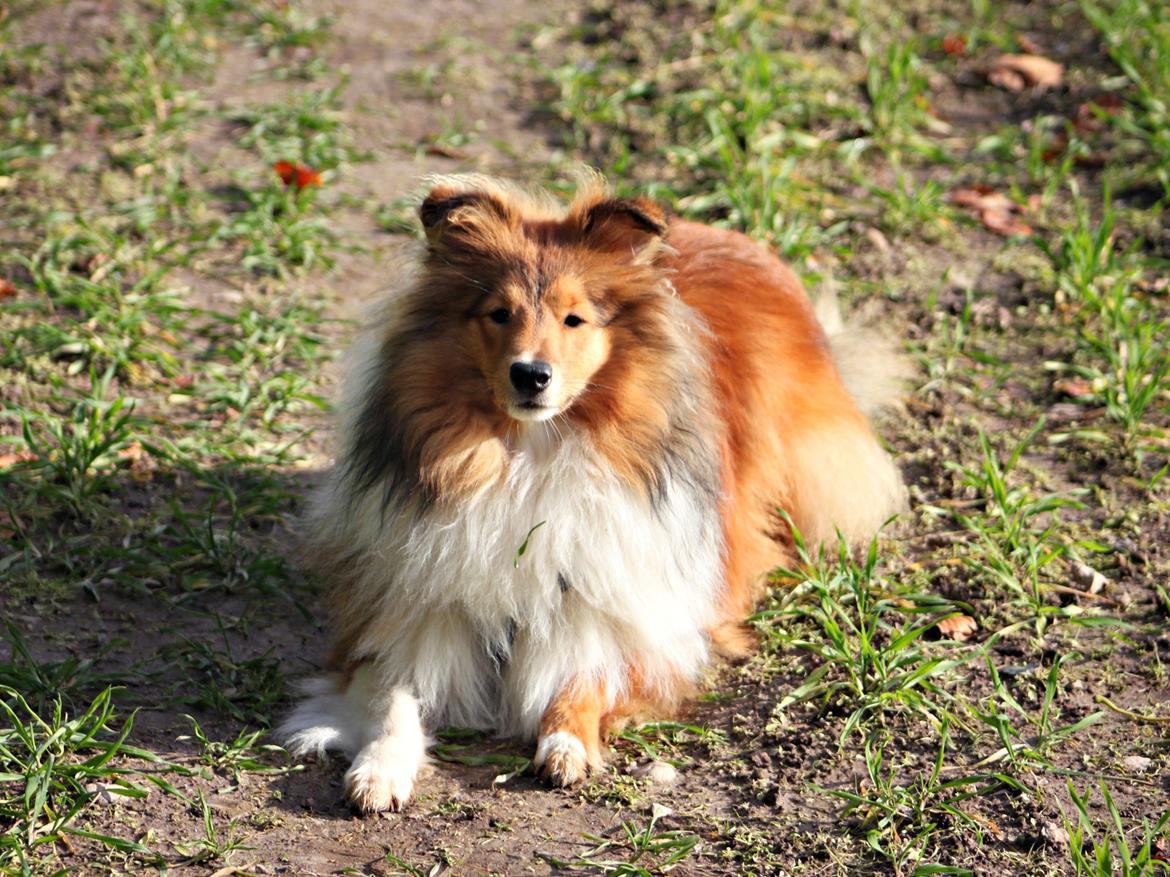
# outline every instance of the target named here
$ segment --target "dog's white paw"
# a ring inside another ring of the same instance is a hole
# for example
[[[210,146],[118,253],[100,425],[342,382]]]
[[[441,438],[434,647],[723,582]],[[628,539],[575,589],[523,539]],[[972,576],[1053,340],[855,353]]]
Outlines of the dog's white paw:
[[[346,795],[352,805],[363,812],[398,811],[410,800],[420,765],[416,759],[403,756],[399,749],[373,743],[360,753],[345,776]]]
[[[590,766],[584,744],[573,734],[561,730],[539,738],[534,763],[541,775],[557,786],[566,787],[572,786],[584,781],[588,774]]]

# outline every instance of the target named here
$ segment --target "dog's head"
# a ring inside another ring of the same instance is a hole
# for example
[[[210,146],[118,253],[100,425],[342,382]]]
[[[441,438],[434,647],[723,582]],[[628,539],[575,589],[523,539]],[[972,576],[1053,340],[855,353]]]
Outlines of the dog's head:
[[[427,241],[425,294],[434,297],[435,318],[447,321],[447,338],[459,337],[460,353],[473,361],[483,380],[483,390],[511,421],[543,421],[568,411],[591,390],[618,380],[616,354],[633,343],[638,302],[663,293],[660,272],[652,266],[666,230],[665,216],[657,206],[645,199],[619,200],[593,188],[578,196],[567,212],[558,212],[491,181],[474,178],[440,181],[426,197],[419,210]]]

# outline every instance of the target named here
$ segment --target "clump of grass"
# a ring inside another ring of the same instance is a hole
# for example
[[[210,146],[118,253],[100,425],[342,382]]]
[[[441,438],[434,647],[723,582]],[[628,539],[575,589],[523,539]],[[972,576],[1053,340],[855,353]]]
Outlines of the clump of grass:
[[[1140,172],[1153,178],[1162,188],[1164,197],[1170,197],[1170,22],[1165,5],[1154,0],[1119,0],[1101,4],[1093,0],[1081,0],[1081,9],[1089,20],[1102,34],[1111,57],[1134,86],[1136,93],[1130,113],[1116,117],[1113,122],[1131,142],[1130,153],[1136,153]]]
[[[940,654],[959,644],[928,644],[922,637],[936,621],[923,624],[903,624],[907,611],[939,602],[895,593],[875,575],[878,556],[876,540],[871,543],[863,561],[857,562],[841,540],[835,564],[822,554],[812,558],[798,540],[802,568],[795,571],[783,571],[778,575],[795,583],[782,590],[777,605],[753,616],[772,644],[799,649],[820,660],[802,683],[775,706],[778,717],[792,705],[812,700],[847,712],[839,740],[842,746],[850,735],[881,723],[890,712],[904,712],[924,718],[937,728],[948,718],[951,698],[945,687],[950,673],[967,662],[968,656],[952,658]]]
[[[51,415],[25,413],[23,419],[23,438],[30,458],[25,469],[36,476],[35,489],[50,502],[69,511],[73,516],[83,519],[92,517],[100,506],[95,500],[108,486],[110,473],[119,463],[119,453],[128,449],[135,438],[136,421],[133,415],[133,402],[122,396],[109,399],[112,375],[109,371],[101,378],[94,378],[92,393],[74,402],[67,419]]]
[[[1150,877],[1170,871],[1164,847],[1170,827],[1170,809],[1155,817],[1151,814],[1141,819],[1141,833],[1136,842],[1136,848],[1132,848],[1128,832],[1107,785],[1102,781],[1099,786],[1108,820],[1101,829],[1096,826],[1089,812],[1091,791],[1078,792],[1070,779],[1068,789],[1075,813],[1075,819],[1064,818],[1065,828],[1069,836],[1069,856],[1077,877]]]
[[[944,465],[959,474],[961,484],[974,494],[977,511],[969,512],[959,508],[927,507],[928,513],[948,516],[978,539],[966,554],[967,563],[993,586],[1003,586],[1016,604],[1025,607],[1039,635],[1057,617],[1075,617],[1078,607],[1060,607],[1050,603],[1048,586],[1064,567],[1057,563],[1070,553],[1070,545],[1060,528],[1060,515],[1064,510],[1082,508],[1080,501],[1069,495],[1046,494],[1036,495],[1023,485],[1014,483],[1012,475],[1022,456],[1045,426],[1041,419],[1004,458],[993,447],[985,432],[978,430],[980,458],[976,466],[947,461]]]
[[[627,821],[621,823],[622,838],[609,840],[591,835],[584,836],[597,845],[572,860],[564,860],[547,853],[538,854],[555,868],[567,870],[586,870],[616,877],[653,877],[667,873],[694,853],[700,845],[700,837],[685,831],[660,829],[657,823],[672,814],[669,809],[659,804],[653,804],[650,821],[643,828]],[[626,858],[600,858],[604,854],[612,855],[616,851],[625,851]]]
[[[856,830],[863,834],[868,845],[891,864],[895,874],[943,874],[970,875],[975,873],[973,869],[927,861],[945,854],[944,843],[957,829],[982,834],[982,824],[962,807],[966,801],[1007,788],[1023,789],[1014,780],[999,774],[972,774],[950,779],[943,777],[949,741],[949,723],[944,722],[939,731],[939,746],[930,769],[907,780],[900,779],[895,768],[886,764],[886,751],[890,741],[881,735],[871,735],[863,744],[867,781],[860,782],[856,790],[822,790],[845,803],[842,816],[853,821]]]
[[[0,685],[0,868],[15,868],[27,874],[35,861],[50,853],[54,844],[69,836],[82,837],[150,864],[162,863],[161,857],[140,843],[87,830],[77,823],[99,794],[143,798],[148,792],[128,779],[126,770],[116,765],[120,756],[154,757],[125,744],[134,723],[128,719],[116,730],[111,687],[104,690],[83,711],[71,716],[59,697],[42,712],[33,708],[19,691]]]
[[[1060,232],[1053,243],[1044,245],[1056,273],[1059,302],[1066,303],[1076,324],[1080,356],[1072,364],[1050,363],[1052,370],[1070,371],[1084,379],[1093,391],[1082,398],[1103,398],[1108,416],[1123,427],[1122,444],[1128,451],[1145,435],[1157,431],[1158,417],[1170,409],[1170,358],[1165,355],[1165,340],[1170,334],[1170,324],[1158,304],[1139,293],[1147,267],[1136,255],[1141,242],[1136,241],[1124,250],[1117,249],[1117,214],[1107,188],[1103,194],[1100,219],[1094,223],[1087,204],[1075,185],[1071,189],[1076,221]]]
[[[987,663],[994,695],[981,704],[972,704],[969,709],[978,721],[993,731],[1002,746],[980,762],[980,766],[1006,762],[1018,776],[1034,770],[1050,769],[1053,765],[1053,757],[1058,747],[1074,735],[1100,721],[1105,715],[1100,710],[1071,723],[1061,724],[1057,700],[1060,693],[1060,674],[1066,664],[1081,657],[1074,653],[1055,660],[1046,675],[1038,713],[1025,708],[1008,688],[1002,675],[989,657]]]

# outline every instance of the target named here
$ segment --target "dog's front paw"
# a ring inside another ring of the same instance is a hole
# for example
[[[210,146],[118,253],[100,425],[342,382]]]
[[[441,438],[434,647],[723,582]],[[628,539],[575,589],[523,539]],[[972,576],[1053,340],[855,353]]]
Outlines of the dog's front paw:
[[[591,769],[584,744],[573,734],[563,731],[556,731],[539,739],[534,761],[539,773],[553,784],[562,787],[569,787],[584,781]]]
[[[392,752],[375,750],[362,752],[345,775],[346,796],[355,808],[363,812],[398,811],[410,800],[419,766],[410,759],[404,759]]]

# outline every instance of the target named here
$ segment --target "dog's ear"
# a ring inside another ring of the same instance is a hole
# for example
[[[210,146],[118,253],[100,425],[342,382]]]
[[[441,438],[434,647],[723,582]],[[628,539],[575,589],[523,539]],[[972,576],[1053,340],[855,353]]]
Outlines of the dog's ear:
[[[465,190],[446,185],[434,187],[419,207],[419,216],[431,249],[445,249],[462,246],[472,247],[490,245],[493,227],[498,229],[501,223],[510,227],[515,219],[507,204],[493,193],[480,190]]]
[[[667,228],[666,215],[656,203],[644,198],[627,199],[607,198],[588,205],[581,212],[579,219],[582,239],[590,248],[617,253],[628,253],[637,261],[648,261],[658,251]]]

